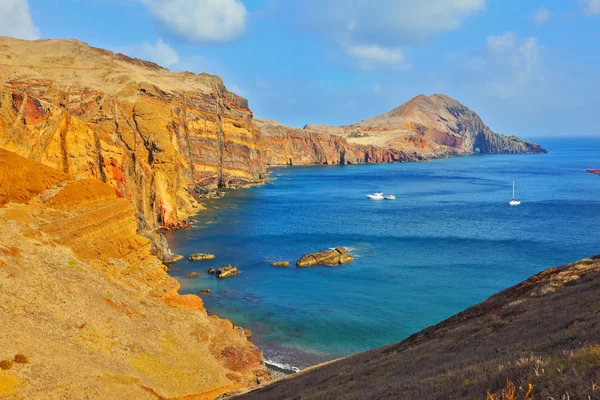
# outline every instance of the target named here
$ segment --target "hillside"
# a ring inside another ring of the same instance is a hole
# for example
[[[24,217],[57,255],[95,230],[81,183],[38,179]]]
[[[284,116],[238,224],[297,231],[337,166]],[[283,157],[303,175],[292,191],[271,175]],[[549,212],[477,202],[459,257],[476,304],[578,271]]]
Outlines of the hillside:
[[[58,399],[73,398],[134,398],[138,399],[179,398],[210,399],[236,389],[250,387],[269,379],[261,351],[248,341],[247,332],[225,320],[207,314],[201,299],[193,295],[178,295],[178,281],[169,276],[160,260],[150,253],[150,240],[135,233],[137,229],[135,211],[127,200],[117,196],[113,187],[96,179],[71,179],[63,173],[0,148],[0,301],[0,397]]]
[[[322,125],[307,125],[304,130],[341,136],[354,144],[370,144],[381,147],[389,147],[401,150],[414,150],[425,155],[434,155],[440,152],[452,152],[467,154],[477,151],[484,153],[542,153],[546,151],[538,145],[513,136],[509,137],[495,133],[486,125],[476,113],[457,101],[443,94],[435,94],[431,96],[419,95],[408,102],[386,113],[351,125],[338,127]]]
[[[264,177],[265,167],[260,151],[259,136],[246,100],[228,91],[219,77],[204,74],[174,73],[155,64],[90,46],[75,40],[44,40],[28,41],[0,36],[0,147],[12,151],[77,178],[96,178],[111,185],[120,197],[129,199],[138,212],[138,226],[143,229],[180,227],[187,217],[201,208],[193,196],[220,187],[238,187],[258,182]]]
[[[348,357],[306,371],[238,397],[242,399],[446,399],[594,399],[600,396],[600,269],[600,255],[562,267],[549,269],[466,310],[399,343]]]

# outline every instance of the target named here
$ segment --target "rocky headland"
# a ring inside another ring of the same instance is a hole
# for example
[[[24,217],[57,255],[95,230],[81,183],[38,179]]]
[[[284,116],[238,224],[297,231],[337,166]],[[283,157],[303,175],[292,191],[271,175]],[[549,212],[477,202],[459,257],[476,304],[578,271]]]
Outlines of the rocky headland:
[[[224,394],[253,387],[270,379],[260,350],[248,341],[251,332],[207,313],[200,297],[178,294],[179,283],[168,275],[165,264],[183,257],[171,254],[164,238],[156,230],[185,228],[189,217],[204,208],[198,200],[224,188],[238,188],[264,182],[267,165],[350,164],[419,161],[478,151],[485,153],[537,153],[545,150],[532,143],[494,133],[470,110],[444,95],[420,96],[390,113],[347,127],[308,126],[304,129],[289,128],[271,121],[254,119],[246,100],[227,90],[220,78],[209,74],[175,73],[149,62],[93,47],[75,40],[45,40],[29,41],[0,37],[0,270],[0,395],[21,398],[112,398],[116,392],[123,398],[176,399],[211,399]],[[308,255],[301,265],[339,265],[352,260],[343,248]],[[223,279],[240,273],[233,265],[206,271]]]
[[[421,161],[464,154],[481,153],[497,154],[502,153],[546,153],[542,147],[534,143],[522,140],[514,136],[507,136],[495,133],[486,125],[476,113],[454,99],[442,94],[435,94],[431,96],[420,95],[397,108],[381,115],[347,126],[306,125],[303,129],[287,127],[270,120],[255,119],[265,143],[266,151],[265,157],[269,165],[353,164]]]

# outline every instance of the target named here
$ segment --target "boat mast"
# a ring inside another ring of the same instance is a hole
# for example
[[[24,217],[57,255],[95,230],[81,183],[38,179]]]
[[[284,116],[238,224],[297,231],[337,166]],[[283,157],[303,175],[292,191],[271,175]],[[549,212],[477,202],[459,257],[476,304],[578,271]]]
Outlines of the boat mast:
[[[512,198],[514,201],[515,197],[515,184],[513,180],[513,187]]]

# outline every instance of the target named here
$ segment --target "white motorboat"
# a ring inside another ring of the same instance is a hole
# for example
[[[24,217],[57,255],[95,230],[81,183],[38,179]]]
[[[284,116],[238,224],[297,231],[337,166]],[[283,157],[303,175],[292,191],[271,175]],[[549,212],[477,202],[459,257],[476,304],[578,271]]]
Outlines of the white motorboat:
[[[521,201],[516,199],[515,198],[515,185],[513,180],[513,186],[512,199],[509,203],[510,206],[517,206],[521,205]]]
[[[390,200],[394,200],[396,199],[395,195],[387,195],[383,197],[385,198],[383,199]]]
[[[368,194],[367,197],[372,200],[383,200],[384,198],[383,193],[374,193],[372,194]]]

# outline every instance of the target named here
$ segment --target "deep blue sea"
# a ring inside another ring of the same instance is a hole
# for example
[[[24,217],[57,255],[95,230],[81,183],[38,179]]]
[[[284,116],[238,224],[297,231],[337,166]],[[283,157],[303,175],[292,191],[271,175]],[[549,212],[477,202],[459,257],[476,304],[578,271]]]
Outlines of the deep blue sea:
[[[196,263],[185,261],[175,264],[171,273],[181,281],[183,293],[195,293],[202,289],[211,289],[212,294],[203,296],[207,310],[253,331],[253,341],[262,349],[270,362],[303,368],[314,363],[397,342],[547,268],[561,265],[600,253],[600,177],[586,172],[586,168],[600,168],[600,140],[596,139],[536,139],[551,153],[543,155],[475,155],[422,163],[284,168],[272,170],[273,182],[262,186],[229,192],[225,198],[204,202],[209,209],[198,214],[196,228],[166,234],[173,251],[187,256],[196,251],[216,254],[216,260]],[[342,267],[272,268],[273,259],[294,262],[305,253],[338,246],[349,247],[356,256],[354,262]],[[230,263],[236,265],[243,274],[221,282],[211,275],[202,275],[196,279],[182,279],[186,274]],[[396,201],[369,201],[365,194],[378,191],[397,195]],[[509,208],[513,180],[522,206]]]

